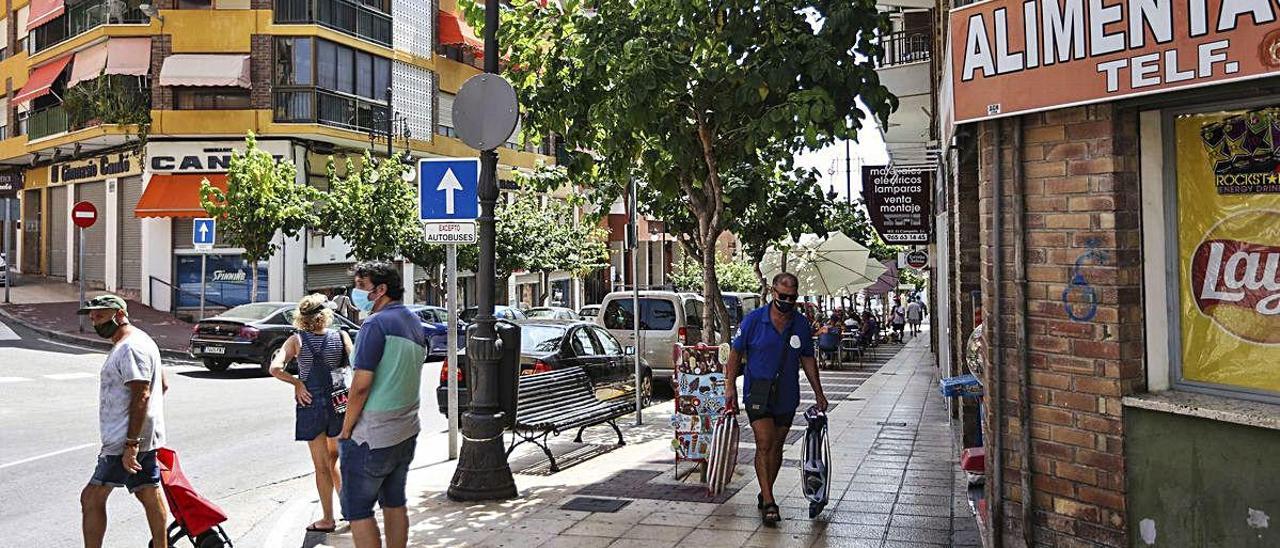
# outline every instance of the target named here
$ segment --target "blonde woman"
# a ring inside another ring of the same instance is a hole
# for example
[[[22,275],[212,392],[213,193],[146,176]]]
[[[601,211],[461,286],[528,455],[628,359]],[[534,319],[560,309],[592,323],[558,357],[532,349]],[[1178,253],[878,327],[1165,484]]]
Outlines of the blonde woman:
[[[345,332],[329,329],[334,319],[323,295],[313,294],[305,297],[299,302],[293,321],[298,332],[288,338],[270,366],[271,375],[294,386],[296,409],[295,440],[307,441],[315,470],[315,479],[323,512],[323,518],[307,527],[307,531],[327,533],[334,531],[336,524],[333,512],[333,493],[341,490],[341,477],[336,467],[338,453],[336,437],[341,433],[345,416],[346,395],[345,368],[349,366],[348,356],[353,355],[353,343]],[[284,371],[284,365],[297,358],[298,376],[293,376]]]

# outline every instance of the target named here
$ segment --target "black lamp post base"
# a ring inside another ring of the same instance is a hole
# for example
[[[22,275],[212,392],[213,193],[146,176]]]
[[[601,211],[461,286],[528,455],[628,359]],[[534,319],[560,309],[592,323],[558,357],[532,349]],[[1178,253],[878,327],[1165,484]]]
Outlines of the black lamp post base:
[[[458,465],[446,495],[452,500],[463,502],[505,500],[516,498],[518,494],[512,473],[508,464],[503,439],[503,420],[501,414],[475,414],[468,412],[462,417],[463,431],[475,436],[474,438],[464,438],[459,455]]]

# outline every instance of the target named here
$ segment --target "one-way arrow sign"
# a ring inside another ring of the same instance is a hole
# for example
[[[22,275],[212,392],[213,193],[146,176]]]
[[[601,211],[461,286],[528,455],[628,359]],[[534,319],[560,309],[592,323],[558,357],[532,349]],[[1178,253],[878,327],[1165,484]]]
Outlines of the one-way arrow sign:
[[[445,211],[447,215],[455,215],[455,192],[463,189],[462,185],[451,169],[447,169],[436,190],[445,192]]]
[[[193,223],[192,244],[195,249],[206,251],[212,249],[216,238],[216,220],[212,218],[196,218]]]
[[[425,222],[450,223],[473,223],[479,213],[477,190],[479,171],[479,158],[434,158],[418,160],[419,176],[420,219]]]

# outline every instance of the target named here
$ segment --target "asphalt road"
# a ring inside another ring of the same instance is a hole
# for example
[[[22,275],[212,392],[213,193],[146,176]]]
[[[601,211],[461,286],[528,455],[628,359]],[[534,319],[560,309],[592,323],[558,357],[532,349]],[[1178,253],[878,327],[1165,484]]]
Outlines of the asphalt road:
[[[189,479],[201,494],[219,504],[230,517],[224,526],[238,546],[272,547],[308,545],[296,524],[318,514],[311,465],[304,442],[293,442],[294,405],[291,388],[275,379],[263,376],[256,367],[241,365],[223,373],[211,373],[192,363],[165,363],[170,387],[165,399],[168,445],[177,451]],[[106,356],[102,351],[82,349],[50,341],[17,326],[0,326],[0,547],[57,547],[81,545],[79,493],[92,474],[99,446],[97,407],[98,372]],[[434,392],[439,376],[439,363],[428,363],[424,368],[422,423],[415,468],[447,459],[447,422],[436,410]],[[107,546],[146,547],[148,538],[140,504],[120,488],[109,500]]]

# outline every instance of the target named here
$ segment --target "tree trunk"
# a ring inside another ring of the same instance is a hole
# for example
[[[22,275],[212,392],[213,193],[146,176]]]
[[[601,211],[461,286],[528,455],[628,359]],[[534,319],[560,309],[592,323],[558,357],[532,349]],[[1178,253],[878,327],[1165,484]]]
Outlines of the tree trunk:
[[[702,336],[704,343],[713,343],[716,339],[713,334],[718,334],[719,341],[728,342],[731,332],[731,327],[728,320],[729,316],[719,286],[716,265],[715,243],[720,235],[718,231],[713,230],[701,236],[702,243],[701,255],[703,270],[703,295],[704,299]]]
[[[763,303],[768,297],[768,286],[762,271],[761,263],[761,259],[757,258],[753,258],[753,263],[754,271],[757,277],[757,282],[758,288],[757,293],[759,293]]]
[[[259,286],[258,281],[258,274],[257,261],[250,261],[251,275],[251,279],[250,298],[251,302],[258,302],[258,290]]]

